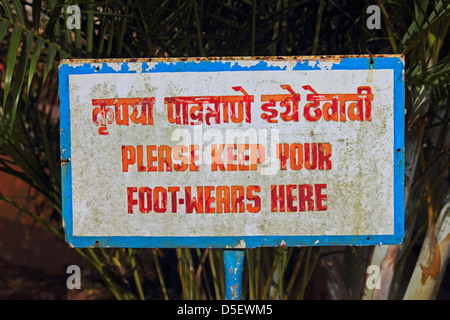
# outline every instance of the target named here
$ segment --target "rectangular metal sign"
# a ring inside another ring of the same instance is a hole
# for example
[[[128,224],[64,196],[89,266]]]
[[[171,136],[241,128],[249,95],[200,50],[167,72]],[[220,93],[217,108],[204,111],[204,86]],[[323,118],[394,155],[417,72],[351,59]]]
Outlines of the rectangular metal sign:
[[[75,247],[190,247],[245,248],[265,246],[352,245],[397,244],[402,242],[404,230],[404,58],[398,55],[362,56],[244,58],[207,58],[120,60],[64,60],[59,67],[63,209],[63,217],[67,243]]]

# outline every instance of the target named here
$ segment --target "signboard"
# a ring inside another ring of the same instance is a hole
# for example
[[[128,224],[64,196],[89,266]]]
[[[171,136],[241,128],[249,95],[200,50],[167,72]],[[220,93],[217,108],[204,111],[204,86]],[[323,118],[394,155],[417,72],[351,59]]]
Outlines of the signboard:
[[[190,247],[245,248],[264,246],[347,245],[399,244],[402,240],[404,231],[404,61],[401,55],[378,56],[238,58],[205,58],[122,60],[65,60],[59,65],[63,210],[66,239],[73,247]]]

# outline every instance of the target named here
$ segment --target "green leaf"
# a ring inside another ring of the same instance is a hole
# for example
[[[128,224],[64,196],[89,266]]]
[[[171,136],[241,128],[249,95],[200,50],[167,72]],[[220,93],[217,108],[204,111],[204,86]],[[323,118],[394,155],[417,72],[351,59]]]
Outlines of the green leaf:
[[[127,21],[127,17],[123,17],[121,20],[121,23],[119,31],[118,40],[117,53],[119,54],[122,50],[124,37],[126,30]],[[130,7],[126,6],[125,11],[125,15],[129,14],[128,13],[129,8]]]
[[[18,53],[20,43],[22,34],[22,30],[19,26],[14,27],[11,35],[9,48],[8,53],[6,69],[5,74],[5,82],[3,102],[3,106],[6,106],[6,103],[11,83],[12,77],[14,71],[15,63]]]
[[[87,45],[86,49],[87,53],[87,57],[90,58],[92,57],[93,46],[94,28],[94,10],[93,5],[91,0],[90,2],[90,7],[88,8],[87,17],[87,30],[86,34],[87,38]]]
[[[56,53],[56,48],[53,46],[51,44],[48,48],[47,55],[47,61],[46,68],[45,70],[43,79],[42,84],[44,86],[46,78],[51,69],[52,69],[54,60]]]
[[[9,24],[7,21],[1,21],[0,24],[0,42],[2,41],[7,32]]]
[[[48,11],[47,15],[49,16],[47,23],[45,27],[46,32],[48,32],[47,40],[53,40],[55,37],[60,47],[63,49],[62,37],[61,32],[62,34],[60,23],[60,18],[62,15],[61,9],[62,5],[55,0],[50,0],[49,3]],[[62,24],[65,25],[65,23]]]
[[[81,33],[80,29],[74,29],[75,37],[75,43],[76,55],[77,57],[81,57],[82,53],[81,54],[82,44],[83,39],[82,41]]]
[[[58,165],[57,161],[58,157],[55,155],[55,151],[52,147],[52,137],[49,133],[51,125],[42,121],[42,117],[40,112],[38,112],[36,117],[38,121],[39,127],[41,132],[40,136],[42,137],[42,144],[44,148],[48,161],[48,165],[50,170],[50,176],[52,176],[54,181],[60,180],[56,177],[56,172],[58,172]]]
[[[32,3],[32,11],[33,27],[36,33],[37,32],[38,32],[40,25],[41,21],[40,20],[41,16],[42,0],[33,0]]]
[[[65,37],[65,44],[69,54],[71,54],[72,40],[72,30],[71,30],[67,27],[67,23],[64,23],[63,25]],[[65,12],[67,9],[68,8],[65,8]]]
[[[22,45],[22,52],[19,61],[16,73],[16,76],[12,90],[13,101],[13,105],[11,115],[11,130],[12,130],[14,123],[18,105],[19,100],[21,95],[21,91],[23,84],[28,64],[33,38],[33,34],[27,33],[25,37],[25,40]]]
[[[24,13],[23,11],[23,7],[20,1],[16,0],[12,0],[13,6],[16,13],[22,26],[26,26]]]
[[[9,0],[5,0],[7,1],[3,1],[2,6],[3,10],[4,9],[7,16],[10,21],[13,21],[12,13],[11,12]]]
[[[98,56],[102,57],[103,56],[104,44],[106,37],[106,25],[107,17],[103,16],[102,18],[101,16],[101,23],[100,21],[101,26],[101,30],[99,36],[99,43],[97,46],[97,52]],[[106,8],[105,10],[107,10]]]
[[[40,54],[41,50],[44,44],[44,40],[40,38],[36,41],[34,48],[34,51],[30,61],[30,65],[29,72],[27,90],[27,99],[29,98],[28,97],[32,80],[35,74],[35,71],[38,60],[39,62]]]
[[[106,56],[108,57],[110,56],[112,51],[112,47],[114,36],[115,21],[113,18],[110,23],[110,27],[108,37],[108,41],[107,45]]]
[[[442,21],[444,21],[450,17],[450,5],[443,6],[445,5],[441,2],[443,1],[439,1],[434,8],[430,15],[427,18],[423,13],[423,9],[419,4],[418,7],[420,8],[421,14],[418,15],[410,25],[407,31],[404,35],[400,42],[400,48],[402,48],[403,54],[407,54],[411,50],[417,45],[417,43],[423,40],[423,36],[427,34],[433,27],[437,25]]]

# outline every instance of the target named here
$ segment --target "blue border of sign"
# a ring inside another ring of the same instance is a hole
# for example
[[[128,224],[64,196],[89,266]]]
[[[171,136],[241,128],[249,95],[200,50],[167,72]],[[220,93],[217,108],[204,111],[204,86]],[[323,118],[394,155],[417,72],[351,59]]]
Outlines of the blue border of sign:
[[[399,244],[403,241],[404,233],[404,165],[405,161],[404,138],[404,101],[405,97],[404,80],[404,57],[400,55],[363,56],[287,57],[261,58],[257,57],[162,59],[114,60],[62,60],[59,69],[60,120],[61,135],[60,140],[61,147],[62,205],[63,218],[66,241],[73,247],[112,247],[157,248],[244,248],[286,246],[352,245],[378,245]],[[129,69],[128,63],[142,62],[142,73],[175,72],[263,71],[278,70],[284,70],[275,64],[269,63],[273,61],[297,61],[294,70],[320,70],[319,63],[322,59],[326,60],[335,59],[340,63],[333,63],[330,70],[349,70],[392,69],[394,76],[394,212],[394,234],[384,235],[298,236],[243,236],[221,237],[157,237],[119,236],[103,237],[73,236],[72,197],[71,140],[70,122],[69,75],[73,74],[112,73],[136,73],[137,71]],[[243,60],[258,62],[249,67],[235,63]],[[109,63],[118,63],[121,69],[108,67]],[[146,62],[157,62],[151,69]]]

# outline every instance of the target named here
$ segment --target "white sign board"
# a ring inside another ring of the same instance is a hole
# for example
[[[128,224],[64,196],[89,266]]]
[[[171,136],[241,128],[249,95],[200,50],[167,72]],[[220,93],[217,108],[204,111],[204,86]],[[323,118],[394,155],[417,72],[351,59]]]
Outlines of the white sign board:
[[[291,245],[358,245],[400,243],[403,237],[404,103],[403,59],[399,56],[375,56],[372,64],[369,57],[300,57],[268,60],[243,58],[215,59],[177,59],[125,61],[63,61],[60,68],[61,128],[61,149],[63,181],[63,209],[67,240],[72,246],[151,247],[245,247]]]

